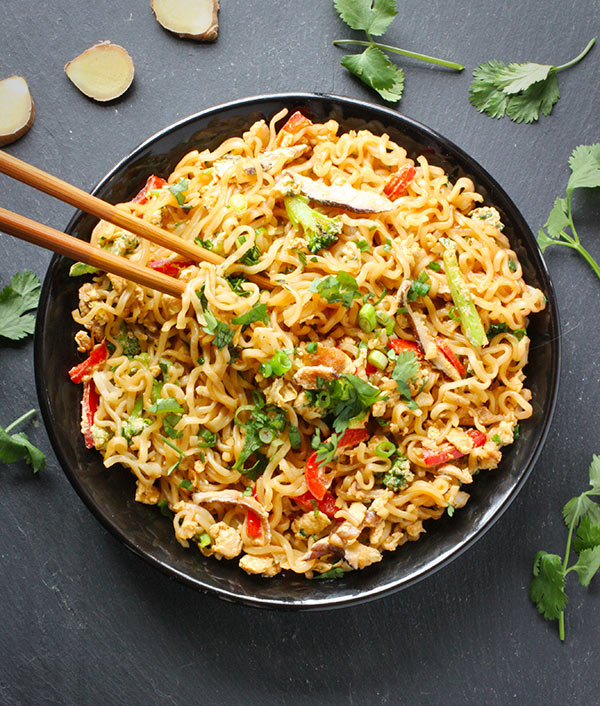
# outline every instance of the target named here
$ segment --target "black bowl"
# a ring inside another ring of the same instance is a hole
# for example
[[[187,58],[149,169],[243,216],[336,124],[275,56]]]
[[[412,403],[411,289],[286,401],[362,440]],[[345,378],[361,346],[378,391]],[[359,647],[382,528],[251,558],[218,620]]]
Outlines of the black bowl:
[[[379,597],[423,579],[473,544],[501,515],[523,485],[542,447],[556,400],[560,354],[558,311],[552,284],[533,235],[515,205],[491,176],[461,149],[428,128],[393,111],[352,99],[306,94],[282,94],[244,99],[198,113],[155,134],[119,163],[98,185],[92,193],[114,203],[131,199],[151,173],[167,175],[183,155],[191,149],[214,148],[225,139],[240,134],[259,118],[269,119],[285,106],[291,111],[299,109],[315,121],[338,120],[342,130],[366,128],[377,134],[386,132],[412,155],[425,154],[429,161],[444,168],[452,181],[463,175],[471,178],[487,204],[498,207],[513,247],[518,253],[527,282],[543,290],[549,302],[544,312],[531,317],[531,363],[527,366],[528,384],[533,393],[533,417],[522,425],[520,440],[506,449],[499,469],[481,473],[469,489],[472,496],[467,506],[453,516],[427,523],[427,533],[418,541],[386,555],[382,562],[337,581],[309,581],[290,572],[269,580],[245,574],[235,563],[204,558],[198,551],[183,549],[174,538],[171,523],[154,508],[134,502],[134,477],[123,468],[104,469],[99,453],[85,449],[80,430],[80,387],[69,383],[66,371],[79,360],[72,339],[77,328],[69,315],[75,307],[81,280],[68,278],[69,260],[54,256],[43,284],[35,335],[36,384],[42,413],[54,450],[70,482],[96,517],[132,551],[174,578],[203,591],[254,606],[302,609],[333,608]],[[67,232],[87,241],[97,219],[78,212],[67,226]]]

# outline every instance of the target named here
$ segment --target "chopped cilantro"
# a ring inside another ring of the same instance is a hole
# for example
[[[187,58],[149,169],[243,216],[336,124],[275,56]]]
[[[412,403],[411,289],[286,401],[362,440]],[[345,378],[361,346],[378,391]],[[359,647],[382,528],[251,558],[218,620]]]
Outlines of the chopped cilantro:
[[[411,391],[408,383],[414,380],[419,371],[419,363],[415,353],[407,351],[402,352],[397,355],[394,369],[392,373],[392,377],[396,382],[401,396],[412,410],[418,407],[412,398]]]
[[[189,187],[189,180],[181,178],[175,185],[171,185],[167,188],[176,199],[179,206],[183,206],[185,203],[185,198],[184,193]]]
[[[244,298],[249,296],[251,292],[242,289],[242,285],[250,281],[242,274],[233,275],[227,276],[225,278],[229,285],[232,291],[236,293],[239,296]]]
[[[162,413],[184,413],[185,411],[174,398],[159,398],[148,408],[148,412],[155,414]]]
[[[257,303],[247,312],[239,316],[235,317],[232,321],[233,324],[238,325],[242,325],[242,332],[252,323],[259,321],[266,323],[268,323],[269,319],[268,311],[266,305],[263,303]]]
[[[311,292],[317,292],[327,301],[331,304],[336,303],[340,303],[346,308],[350,308],[354,299],[361,296],[358,290],[358,285],[355,278],[348,273],[342,271],[335,275],[329,275],[322,278],[316,277],[311,284],[310,289]]]

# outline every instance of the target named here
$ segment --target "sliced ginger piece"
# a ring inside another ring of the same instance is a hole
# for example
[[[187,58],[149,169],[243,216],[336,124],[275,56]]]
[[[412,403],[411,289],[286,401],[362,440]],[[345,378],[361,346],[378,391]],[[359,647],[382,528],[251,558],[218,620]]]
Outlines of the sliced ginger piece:
[[[158,22],[166,29],[183,38],[188,38],[200,41],[215,41],[218,34],[218,20],[219,0],[151,0],[151,6]]]
[[[0,146],[4,146],[17,140],[27,132],[33,123],[35,114],[34,105],[26,80],[20,76],[13,76],[0,81]]]
[[[134,66],[132,58],[122,46],[105,41],[91,47],[65,65],[65,71],[68,77],[83,94],[99,102],[104,102],[119,98],[130,86],[134,77]]]

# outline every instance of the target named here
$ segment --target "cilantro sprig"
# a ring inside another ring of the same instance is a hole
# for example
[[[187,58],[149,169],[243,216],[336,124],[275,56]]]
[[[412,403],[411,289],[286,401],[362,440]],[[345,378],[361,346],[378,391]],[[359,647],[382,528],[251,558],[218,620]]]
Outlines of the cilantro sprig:
[[[45,467],[45,454],[32,444],[25,433],[21,432],[10,434],[13,429],[27,420],[35,414],[35,409],[32,409],[15,420],[5,428],[0,425],[0,462],[7,464],[23,459],[27,463],[32,466],[33,472],[36,473]]]
[[[21,273],[16,273],[11,279],[10,284],[5,286],[0,293],[0,336],[13,340],[20,340],[33,333],[35,324],[35,316],[27,312],[37,307],[40,295],[40,283],[38,278],[32,271],[26,270]]]
[[[507,115],[512,121],[530,123],[538,120],[540,112],[549,116],[560,95],[558,88],[557,73],[573,66],[583,59],[596,41],[594,37],[579,55],[570,61],[560,66],[539,64],[532,62],[504,64],[500,61],[494,60],[480,64],[474,71],[469,96],[471,102],[479,112],[484,112],[491,117],[498,119]]]
[[[559,623],[559,636],[562,642],[565,638],[565,624],[564,615],[568,600],[565,589],[567,575],[575,570],[581,585],[588,586],[600,567],[600,505],[591,499],[592,496],[600,496],[600,456],[594,454],[589,469],[589,478],[590,488],[567,502],[562,511],[564,521],[568,529],[568,533],[564,558],[541,550],[535,555],[533,569],[533,578],[530,585],[530,597],[542,615],[549,620],[557,619]],[[569,567],[571,549],[579,555],[577,561]]]
[[[551,245],[562,245],[578,252],[588,263],[600,279],[600,266],[586,249],[582,246],[574,224],[571,201],[573,190],[577,188],[589,188],[600,187],[600,142],[592,145],[580,145],[574,149],[569,159],[571,173],[566,190],[566,197],[556,199],[544,227],[539,229],[537,239],[542,253]]]
[[[343,66],[376,91],[387,102],[398,102],[402,96],[404,85],[404,71],[389,60],[384,51],[394,53],[460,71],[464,69],[462,65],[426,55],[375,42],[372,37],[383,35],[397,14],[396,0],[334,0],[335,7],[342,20],[351,28],[366,33],[368,41],[344,39],[332,42],[335,46],[354,45],[367,47],[361,54],[343,56],[341,62]]]

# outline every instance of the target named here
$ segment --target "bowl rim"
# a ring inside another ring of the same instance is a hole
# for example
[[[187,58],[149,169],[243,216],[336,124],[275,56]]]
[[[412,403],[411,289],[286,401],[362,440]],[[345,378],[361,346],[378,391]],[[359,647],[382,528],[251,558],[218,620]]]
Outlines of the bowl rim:
[[[98,521],[128,549],[164,574],[204,593],[215,595],[224,600],[258,608],[293,610],[325,610],[351,606],[381,598],[429,577],[472,546],[497,522],[517,496],[528,478],[543,448],[557,403],[562,352],[560,336],[554,336],[550,341],[552,356],[551,374],[552,380],[539,424],[541,432],[515,483],[505,495],[498,506],[479,528],[469,532],[455,545],[426,562],[409,576],[387,582],[356,594],[329,597],[325,599],[302,598],[295,602],[258,595],[240,594],[193,577],[162,560],[148,554],[124,533],[110,517],[97,506],[85,485],[67,461],[55,432],[49,397],[42,374],[42,334],[49,304],[50,283],[59,264],[65,258],[54,254],[48,267],[42,287],[34,336],[34,368],[36,387],[41,413],[51,444],[63,471],[79,496]],[[555,290],[547,267],[533,233],[516,205],[496,180],[472,157],[456,144],[433,129],[392,109],[362,100],[325,93],[285,92],[261,94],[231,101],[207,108],[168,125],[141,142],[103,176],[90,193],[96,195],[124,167],[155,141],[189,124],[215,116],[226,110],[248,108],[249,112],[259,109],[262,103],[277,102],[295,104],[310,101],[320,101],[338,104],[346,109],[370,110],[375,118],[387,119],[391,123],[400,123],[397,128],[410,127],[438,144],[450,159],[467,165],[470,172],[478,172],[485,178],[486,186],[498,191],[511,208],[511,221],[522,238],[534,245],[536,265],[544,284],[548,308],[551,319],[550,328],[560,332],[560,319]],[[64,230],[69,234],[83,214],[77,209]]]

